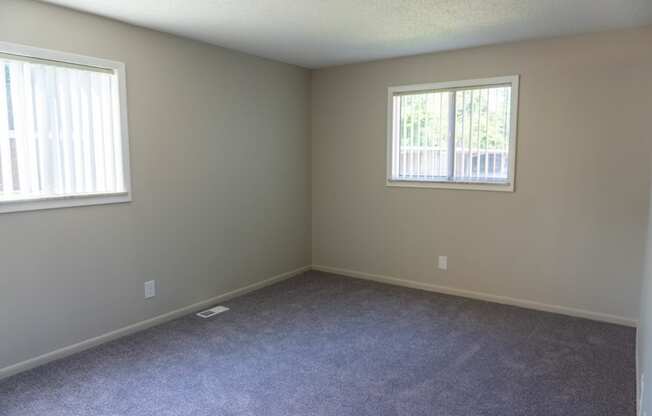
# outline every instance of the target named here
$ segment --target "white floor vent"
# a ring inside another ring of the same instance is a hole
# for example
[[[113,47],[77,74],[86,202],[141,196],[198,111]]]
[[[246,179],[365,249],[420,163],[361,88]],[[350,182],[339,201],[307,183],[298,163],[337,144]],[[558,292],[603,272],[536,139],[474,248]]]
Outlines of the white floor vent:
[[[209,318],[220,313],[225,312],[229,310],[229,308],[222,306],[217,306],[210,309],[205,310],[198,313],[196,315],[202,318]]]

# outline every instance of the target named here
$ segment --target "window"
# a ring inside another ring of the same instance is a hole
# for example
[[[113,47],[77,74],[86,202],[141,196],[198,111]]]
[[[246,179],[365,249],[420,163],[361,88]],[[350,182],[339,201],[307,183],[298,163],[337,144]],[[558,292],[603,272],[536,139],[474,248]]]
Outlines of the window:
[[[126,116],[125,69],[122,63],[0,42],[0,213],[27,210],[124,202],[131,201]]]
[[[387,185],[421,187],[507,191],[514,191],[514,181],[518,84],[518,76],[488,79],[394,87],[388,89],[388,160]]]

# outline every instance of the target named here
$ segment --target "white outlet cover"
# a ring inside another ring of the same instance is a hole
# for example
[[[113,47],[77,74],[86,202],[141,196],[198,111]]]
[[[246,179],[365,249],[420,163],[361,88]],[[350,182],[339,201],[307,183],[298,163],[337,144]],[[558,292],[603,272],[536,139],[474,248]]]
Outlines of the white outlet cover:
[[[146,300],[147,298],[151,298],[156,296],[156,284],[155,280],[151,280],[144,283],[145,296]]]
[[[439,256],[438,259],[438,268],[442,270],[447,270],[447,256]]]

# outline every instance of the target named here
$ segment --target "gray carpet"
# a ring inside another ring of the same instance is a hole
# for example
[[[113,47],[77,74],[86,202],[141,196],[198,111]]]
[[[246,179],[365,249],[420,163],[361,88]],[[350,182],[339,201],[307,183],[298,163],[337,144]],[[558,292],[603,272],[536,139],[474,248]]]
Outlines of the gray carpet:
[[[224,303],[232,310],[208,320],[188,316],[44,366],[0,382],[0,416],[67,415],[214,415],[404,415],[471,416],[475,415],[582,416],[635,416],[635,331],[630,328],[324,274],[312,272]]]

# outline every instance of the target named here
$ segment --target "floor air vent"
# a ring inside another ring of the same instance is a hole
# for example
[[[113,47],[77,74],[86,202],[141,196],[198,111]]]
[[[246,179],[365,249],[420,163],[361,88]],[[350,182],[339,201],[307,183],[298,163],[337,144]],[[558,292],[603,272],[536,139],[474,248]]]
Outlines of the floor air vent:
[[[222,306],[217,306],[210,309],[205,310],[198,313],[196,315],[202,318],[209,318],[220,313],[225,312],[229,310],[229,308]]]

